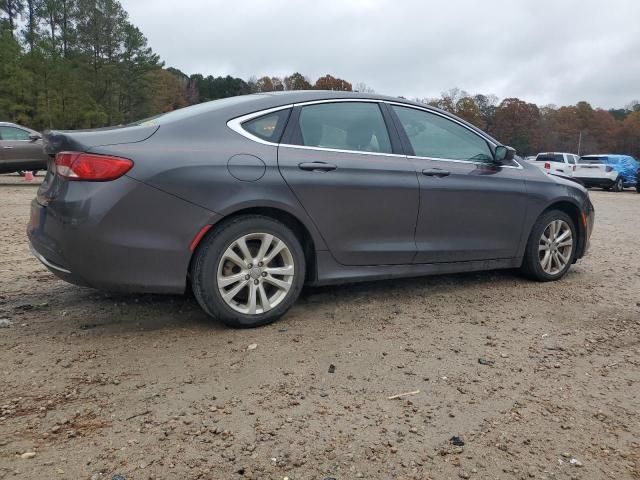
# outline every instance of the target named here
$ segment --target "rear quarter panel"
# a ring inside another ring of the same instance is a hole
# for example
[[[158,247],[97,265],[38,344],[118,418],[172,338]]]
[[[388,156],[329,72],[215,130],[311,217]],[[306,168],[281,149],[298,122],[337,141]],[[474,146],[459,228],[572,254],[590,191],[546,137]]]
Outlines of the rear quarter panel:
[[[140,143],[92,148],[92,151],[123,156],[134,160],[134,167],[127,175],[139,181],[223,216],[227,216],[244,209],[255,207],[268,207],[280,209],[293,215],[303,223],[313,238],[316,250],[325,250],[326,246],[319,232],[282,178],[277,165],[277,147],[251,141],[230,129],[226,124],[230,118],[248,113],[244,110],[239,112],[227,111],[215,112],[161,125],[155,135]],[[236,167],[255,179],[251,181],[238,179],[231,174],[228,165],[232,157],[239,162]],[[251,174],[252,169],[256,170],[256,175]]]

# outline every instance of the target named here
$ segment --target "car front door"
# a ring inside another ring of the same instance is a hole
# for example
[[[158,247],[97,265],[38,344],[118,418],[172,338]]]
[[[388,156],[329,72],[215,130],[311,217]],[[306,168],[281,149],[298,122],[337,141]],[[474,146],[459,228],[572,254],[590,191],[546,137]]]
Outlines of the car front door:
[[[525,183],[521,175],[521,168],[517,163],[507,166],[496,165],[493,156],[493,148],[484,137],[466,126],[440,113],[398,105],[390,105],[409,157],[414,163],[420,185],[420,211],[416,231],[417,254],[414,263],[429,263],[475,261],[512,258],[516,256],[522,237],[526,208]]]
[[[369,101],[337,101],[295,106],[278,150],[278,164],[283,177],[318,228],[335,260],[344,265],[411,264],[416,252],[414,236],[419,203],[419,185],[413,165],[403,153],[395,130],[387,128],[390,118],[386,120],[378,103]]]

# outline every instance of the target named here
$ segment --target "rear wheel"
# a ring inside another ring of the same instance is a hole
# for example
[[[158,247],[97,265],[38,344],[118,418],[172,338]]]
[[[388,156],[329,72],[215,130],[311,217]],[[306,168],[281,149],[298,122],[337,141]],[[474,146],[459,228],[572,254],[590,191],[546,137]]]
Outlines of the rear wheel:
[[[192,287],[197,301],[208,314],[235,328],[257,327],[277,320],[291,307],[298,297],[303,285],[305,276],[305,257],[298,238],[286,225],[268,217],[254,215],[238,217],[216,228],[214,233],[205,238],[196,253],[192,268]]]
[[[564,212],[557,210],[552,210],[542,215],[536,222],[531,232],[526,248],[522,266],[523,273],[534,280],[543,281],[551,281],[560,279],[566,274],[573,262],[577,243],[576,228],[571,218]]]
[[[618,177],[615,182],[613,189],[616,192],[622,192],[624,189],[624,181],[622,177]]]

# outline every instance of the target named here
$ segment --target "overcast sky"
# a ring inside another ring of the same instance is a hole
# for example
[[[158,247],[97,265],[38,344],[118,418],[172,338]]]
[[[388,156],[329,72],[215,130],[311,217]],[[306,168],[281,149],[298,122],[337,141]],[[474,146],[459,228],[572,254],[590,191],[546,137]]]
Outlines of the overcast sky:
[[[152,47],[166,63],[188,74],[232,75],[246,79],[252,76],[282,76],[298,71],[313,80],[327,73],[343,78],[353,83],[364,82],[379,93],[411,98],[439,96],[442,91],[455,87],[474,93],[493,93],[500,97],[514,96],[540,104],[572,104],[584,99],[599,107],[621,107],[640,96],[640,0],[309,0],[120,0],[134,23],[143,31]]]

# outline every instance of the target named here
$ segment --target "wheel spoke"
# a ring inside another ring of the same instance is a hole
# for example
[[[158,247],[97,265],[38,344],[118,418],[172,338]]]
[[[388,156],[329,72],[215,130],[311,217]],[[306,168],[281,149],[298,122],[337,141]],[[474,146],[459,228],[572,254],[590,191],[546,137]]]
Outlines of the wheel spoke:
[[[269,264],[282,250],[286,248],[286,246],[283,241],[278,240],[273,248],[264,259],[263,262],[265,266]]]
[[[260,298],[260,302],[262,306],[263,312],[265,312],[271,309],[271,305],[263,284],[259,284],[258,290]]]
[[[290,284],[282,280],[277,279],[269,275],[270,276],[264,277],[264,281],[269,283],[281,289],[286,291],[290,288]]]
[[[224,300],[228,303],[244,288],[246,287],[249,282],[248,280],[244,280],[229,291],[224,293],[223,296]]]
[[[564,232],[559,235],[556,239],[557,242],[561,242],[566,239],[566,238],[571,236],[571,230],[567,228]]]
[[[549,245],[547,244],[540,244],[539,247],[539,252],[546,251],[550,250],[549,249]]]
[[[248,312],[250,314],[255,314],[256,312],[256,301],[257,287],[254,283],[250,283],[249,286]]]
[[[244,271],[239,273],[228,276],[218,276],[218,285],[220,288],[227,287],[246,278]]]
[[[569,239],[562,242],[557,245],[558,248],[569,247],[567,246],[572,246],[573,243],[571,238],[569,238]]]
[[[246,263],[232,248],[228,248],[225,252],[223,259],[227,259],[231,261],[237,265],[242,268],[246,268]]]
[[[236,241],[238,242],[236,242],[244,258],[245,265],[246,264],[251,263],[253,257],[252,256],[249,250],[244,237],[241,238]]]
[[[548,271],[550,268],[551,255],[550,251],[547,251],[541,261],[542,268],[546,271]]]
[[[262,242],[259,250],[256,256],[257,260],[262,262],[268,250],[272,243],[273,239],[273,235],[267,234],[265,234],[262,239]]]
[[[273,275],[291,276],[294,275],[294,269],[293,265],[288,265],[290,266],[280,267],[266,268],[265,270],[268,274]]]

